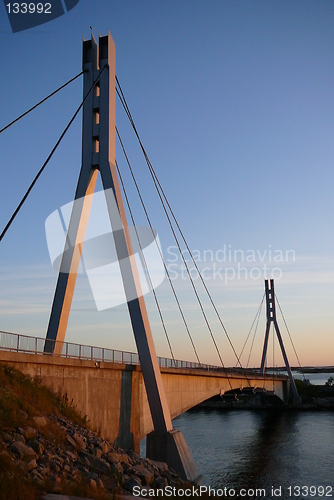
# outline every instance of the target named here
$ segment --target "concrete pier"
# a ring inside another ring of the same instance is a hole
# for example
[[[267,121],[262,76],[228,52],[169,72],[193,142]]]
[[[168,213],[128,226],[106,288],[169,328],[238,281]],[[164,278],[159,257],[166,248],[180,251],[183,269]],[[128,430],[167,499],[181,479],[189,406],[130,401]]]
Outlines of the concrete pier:
[[[81,414],[87,416],[92,428],[100,432],[102,437],[116,443],[125,449],[134,449],[138,454],[141,439],[154,430],[141,369],[139,365],[128,365],[120,363],[99,362],[39,354],[29,354],[5,351],[0,351],[0,362],[13,366],[31,377],[39,377],[43,383],[51,387],[72,402]],[[209,371],[198,369],[161,368],[161,375],[172,419],[207,399],[230,389],[230,384],[235,388],[245,387],[249,384],[265,388],[270,391],[274,389],[277,396],[284,400],[286,396],[288,383],[287,377],[282,376],[275,379],[249,373],[246,378],[241,374],[230,374],[228,379],[224,371]]]

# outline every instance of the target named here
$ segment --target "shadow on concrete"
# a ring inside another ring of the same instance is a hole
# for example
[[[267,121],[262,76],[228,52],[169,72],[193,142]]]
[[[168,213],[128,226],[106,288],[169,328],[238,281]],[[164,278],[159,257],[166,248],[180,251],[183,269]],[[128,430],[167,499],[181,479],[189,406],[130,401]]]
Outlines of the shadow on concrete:
[[[137,368],[133,365],[126,365],[126,369],[122,371],[121,390],[120,415],[119,422],[119,433],[114,443],[121,448],[125,450],[134,450],[134,434],[130,431],[131,419],[131,413],[132,391],[132,372]]]

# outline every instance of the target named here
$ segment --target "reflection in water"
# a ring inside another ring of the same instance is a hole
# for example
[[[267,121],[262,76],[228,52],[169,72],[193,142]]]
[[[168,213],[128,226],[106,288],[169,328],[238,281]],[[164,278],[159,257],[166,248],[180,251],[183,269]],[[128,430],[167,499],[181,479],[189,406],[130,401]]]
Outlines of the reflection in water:
[[[240,443],[237,456],[237,463],[235,463],[235,469],[232,473],[234,477],[232,483],[238,488],[254,489],[262,487],[269,491],[273,485],[275,487],[287,483],[291,472],[291,468],[295,469],[294,477],[296,476],[298,468],[296,462],[288,465],[289,458],[288,449],[294,448],[294,454],[298,453],[296,443],[296,424],[294,414],[290,414],[281,412],[264,412],[256,415],[255,428],[252,438],[243,444]],[[280,484],[275,486],[274,482],[277,470],[280,470]]]
[[[267,493],[266,498],[273,498],[270,494],[271,487],[282,487],[282,498],[289,498],[287,487],[298,485],[330,485],[332,481],[332,465],[334,461],[333,433],[334,429],[334,415],[330,412],[314,412],[244,411],[240,410],[222,411],[218,409],[198,409],[189,412],[175,419],[174,426],[183,432],[199,470],[203,474],[206,484],[218,488],[265,488]]]

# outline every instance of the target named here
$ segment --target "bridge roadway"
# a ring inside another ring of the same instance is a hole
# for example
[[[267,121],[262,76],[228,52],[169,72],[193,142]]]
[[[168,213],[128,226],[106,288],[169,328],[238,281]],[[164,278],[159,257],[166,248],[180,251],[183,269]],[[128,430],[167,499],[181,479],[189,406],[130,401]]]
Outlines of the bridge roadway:
[[[138,454],[140,441],[153,429],[147,398],[140,365],[117,362],[111,362],[29,353],[6,350],[0,345],[0,362],[13,366],[31,377],[39,377],[43,383],[51,387],[72,402],[80,413],[87,416],[92,428],[100,432],[103,437],[126,449],[134,449]],[[285,401],[289,390],[289,382],[286,376],[265,377],[248,369],[246,377],[240,370],[225,370],[211,367],[201,368],[172,368],[160,368],[172,419],[209,398],[233,388],[254,386],[274,390],[276,395]]]

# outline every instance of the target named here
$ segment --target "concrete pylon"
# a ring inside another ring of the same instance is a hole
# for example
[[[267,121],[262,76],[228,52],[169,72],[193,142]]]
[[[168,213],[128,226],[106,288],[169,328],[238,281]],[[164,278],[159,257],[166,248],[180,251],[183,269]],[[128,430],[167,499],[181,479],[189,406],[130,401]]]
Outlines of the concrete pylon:
[[[293,393],[293,401],[295,405],[299,405],[302,401],[298,393],[289,363],[283,342],[277,321],[276,314],[275,294],[274,287],[274,281],[272,278],[270,281],[270,287],[269,285],[269,281],[265,279],[266,307],[266,316],[267,316],[265,337],[263,350],[261,364],[261,369],[262,373],[265,373],[265,364],[267,353],[268,344],[270,327],[272,323],[273,323],[279,343],[282,354],[288,374],[290,382],[290,386]]]
[[[61,354],[73,296],[92,199],[95,186],[98,172],[100,173],[105,194],[107,208],[111,225],[127,303],[140,361],[155,433],[159,436],[163,436],[168,444],[164,452],[156,446],[148,446],[148,456],[152,459],[165,461],[177,470],[185,478],[195,481],[199,476],[193,460],[181,433],[174,431],[162,380],[140,281],[116,169],[115,142],[115,45],[110,33],[104,37],[100,37],[98,46],[93,36],[83,44],[84,97],[96,81],[94,91],[90,93],[83,106],[82,163],[66,239],[67,245],[63,255],[50,317],[44,350],[45,353]]]

